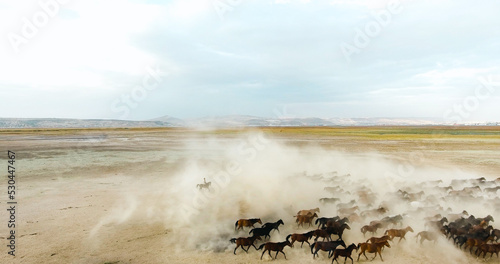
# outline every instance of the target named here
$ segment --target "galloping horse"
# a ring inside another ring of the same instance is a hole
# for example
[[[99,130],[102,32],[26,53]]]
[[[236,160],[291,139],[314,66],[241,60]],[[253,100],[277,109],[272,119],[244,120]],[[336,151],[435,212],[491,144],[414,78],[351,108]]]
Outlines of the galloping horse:
[[[298,227],[300,226],[304,226],[304,224],[309,224],[309,226],[312,226],[312,221],[315,217],[319,216],[315,213],[312,215],[297,215],[296,218],[296,223],[298,223]]]
[[[358,249],[362,250],[361,251],[358,255],[358,257],[357,261],[359,261],[360,255],[363,254],[368,261],[368,258],[365,253],[365,251],[369,252],[370,253],[375,253],[375,255],[372,260],[376,258],[377,253],[379,254],[382,261],[383,261],[382,254],[381,256],[381,251],[384,246],[391,247],[387,240],[386,242],[374,243],[375,244],[367,243],[359,243],[358,245]]]
[[[421,231],[423,232],[419,232],[416,236],[416,240],[418,241],[418,237],[420,236],[420,244],[422,244],[424,240],[434,241],[436,244],[438,237],[437,233],[430,231]]]
[[[270,227],[272,229],[270,230],[275,229],[278,231],[279,234],[279,227],[280,225],[284,225],[284,221],[283,223],[282,219],[277,220],[279,221],[274,222],[270,222],[266,223],[263,225],[261,226],[264,228]]]
[[[301,249],[305,241],[310,247],[310,243],[308,242],[309,238],[310,240],[314,234],[315,231],[314,230],[306,233],[300,234],[296,233],[292,234],[289,234],[286,238],[287,242],[288,241],[290,237],[292,246],[295,241],[302,242],[301,245]]]
[[[391,238],[391,242],[395,236],[400,238],[398,242],[398,243],[403,239],[405,239],[405,236],[408,231],[414,232],[412,228],[409,226],[408,226],[404,229],[389,229],[385,231],[384,235],[389,235]]]
[[[271,258],[272,260],[271,251],[275,251],[277,252],[275,258],[276,259],[278,254],[281,252],[284,256],[286,260],[286,256],[284,252],[283,251],[284,247],[287,246],[293,247],[293,246],[289,241],[285,241],[283,242],[277,242],[279,243],[272,242],[268,242],[264,244],[263,244],[257,249],[260,250],[263,248],[264,248],[264,250],[261,256],[261,260],[266,251],[268,251],[269,255]]]
[[[363,236],[365,236],[366,232],[370,232],[372,235],[376,233],[378,229],[382,227],[382,224],[378,222],[372,225],[367,225],[363,226],[360,230],[363,234]]]
[[[368,241],[365,242],[371,242],[372,244],[384,242],[390,240],[390,236],[384,235],[386,236],[378,237],[372,237],[366,240]]]
[[[205,189],[209,190],[211,185],[211,182],[206,182],[205,177],[204,179],[204,183],[202,184],[197,184],[196,187],[200,190]]]
[[[353,260],[351,256],[353,250],[358,248],[357,247],[353,242],[351,245],[344,249],[335,249],[333,253],[333,255],[332,264],[333,264],[334,259],[338,264],[338,262],[337,258],[340,256],[345,257],[345,259],[344,264],[346,263],[347,258],[351,259],[351,260],[353,264]]]
[[[244,238],[246,237],[233,238],[229,241],[236,244],[236,247],[233,252],[236,256],[236,249],[241,246],[241,247],[244,251],[248,253],[249,248],[252,246],[257,250],[257,249],[254,244],[255,240],[261,240],[259,236],[251,236],[253,237]],[[247,250],[246,248],[245,250],[244,246],[248,246]]]
[[[257,223],[263,224],[260,218],[253,218],[251,219],[239,219],[235,224],[235,230],[239,230],[243,228],[244,227],[254,227],[254,224]]]
[[[308,215],[308,214],[312,215],[317,212],[318,212],[319,214],[320,210],[319,208],[313,208],[315,209],[304,210],[300,210],[297,214],[297,216],[302,215]]]
[[[327,251],[328,253],[328,257],[331,257],[332,252],[339,246],[341,245],[345,248],[346,246],[344,241],[343,240],[339,240],[335,241],[319,242],[314,242],[311,246],[311,252],[313,255],[313,259],[314,259],[316,255],[320,256],[316,253],[320,250]],[[314,248],[314,252],[313,250]]]

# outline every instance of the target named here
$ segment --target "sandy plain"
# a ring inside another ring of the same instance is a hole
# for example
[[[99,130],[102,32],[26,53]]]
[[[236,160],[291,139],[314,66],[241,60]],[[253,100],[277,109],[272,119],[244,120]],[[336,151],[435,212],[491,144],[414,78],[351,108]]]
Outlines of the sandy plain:
[[[313,128],[209,129],[96,129],[0,130],[1,167],[7,168],[7,150],[16,152],[16,258],[7,254],[8,217],[3,208],[0,235],[3,245],[0,263],[258,263],[272,261],[267,255],[260,261],[261,252],[251,249],[248,254],[238,249],[237,256],[233,254],[234,244],[228,243],[231,237],[247,236],[248,230],[236,232],[233,223],[240,218],[260,217],[264,222],[282,219],[286,224],[272,234],[271,241],[282,241],[288,233],[308,231],[312,228],[297,228],[293,215],[297,210],[321,207],[320,217],[337,215],[335,206],[319,204],[318,198],[337,196],[323,191],[325,186],[339,186],[345,190],[354,190],[363,185],[379,194],[373,206],[383,203],[393,204],[388,216],[415,210],[414,206],[396,200],[390,194],[401,188],[413,188],[417,182],[442,179],[440,186],[447,186],[452,179],[485,177],[488,181],[500,177],[500,127],[341,127],[336,128]],[[479,259],[457,249],[445,239],[440,239],[436,245],[423,243],[422,247],[415,242],[413,233],[404,241],[383,252],[385,263],[500,263],[496,257]],[[454,212],[465,210],[481,218],[489,214],[500,220],[498,203],[471,203],[460,201],[444,203],[435,204]],[[307,247],[301,248],[296,244],[294,248],[286,248],[287,260],[281,254],[274,263],[332,263],[324,254],[314,260]],[[359,229],[363,223],[353,223],[345,238],[347,244],[364,241]],[[423,215],[405,219],[405,225],[411,225],[417,232],[425,229]],[[7,208],[7,180],[0,182],[2,207]],[[199,191],[195,185],[203,182],[204,177],[214,185],[211,191]],[[484,196],[485,201],[498,200],[499,192]],[[348,175],[342,183],[333,183],[333,177]],[[339,197],[344,201],[357,198],[352,196]],[[492,222],[493,227],[500,228],[498,222]],[[382,263],[378,257],[371,263]],[[369,263],[361,256],[360,262]]]

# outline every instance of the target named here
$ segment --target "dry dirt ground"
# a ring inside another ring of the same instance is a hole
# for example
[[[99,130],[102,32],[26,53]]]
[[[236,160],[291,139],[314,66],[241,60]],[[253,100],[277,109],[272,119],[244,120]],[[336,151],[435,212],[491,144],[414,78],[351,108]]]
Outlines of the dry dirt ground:
[[[319,204],[318,198],[336,196],[323,191],[324,186],[339,186],[346,190],[352,190],[363,185],[380,194],[374,203],[391,202],[394,198],[388,195],[401,187],[412,188],[418,181],[443,179],[442,187],[448,185],[452,179],[484,177],[490,181],[500,177],[500,127],[471,128],[383,128],[281,128],[213,130],[155,129],[0,130],[0,168],[4,168],[3,175],[7,175],[7,150],[16,152],[16,239],[15,258],[8,254],[7,177],[0,184],[3,211],[0,226],[1,248],[0,263],[257,263],[271,261],[267,255],[260,261],[261,252],[251,248],[248,254],[238,249],[237,255],[233,255],[234,244],[229,243],[229,238],[248,235],[234,230],[234,221],[239,218],[260,217],[265,221],[274,221],[280,218],[286,223],[275,233],[270,240],[281,241],[289,233],[310,230],[296,227],[293,215],[298,209],[321,207],[320,216],[335,216],[336,208]],[[443,238],[436,244],[417,245],[414,232],[404,241],[383,252],[385,263],[500,263],[497,258],[478,259],[457,249]],[[332,263],[324,254],[314,260],[307,248],[296,244],[294,248],[286,248],[287,260],[281,254],[275,262],[302,263]],[[480,218],[490,214],[500,220],[499,209],[484,203],[436,203],[456,213],[466,209]],[[353,223],[346,236],[347,243],[358,243],[364,240],[358,229],[362,223]],[[417,208],[396,201],[389,215],[406,212]],[[425,228],[422,218],[405,219],[405,225],[412,225],[417,233]],[[211,191],[197,190],[196,185],[202,183],[204,177],[213,184]],[[332,176],[346,177],[344,182],[332,184]],[[357,198],[353,195],[340,198],[344,201]],[[484,199],[498,199],[498,192]],[[493,222],[493,226],[500,229],[500,224]],[[359,262],[369,262],[363,256]],[[382,262],[378,257],[372,263]]]

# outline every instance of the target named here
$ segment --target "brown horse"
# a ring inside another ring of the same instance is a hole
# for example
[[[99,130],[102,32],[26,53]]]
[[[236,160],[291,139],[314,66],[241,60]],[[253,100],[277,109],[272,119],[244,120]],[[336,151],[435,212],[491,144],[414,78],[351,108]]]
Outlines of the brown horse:
[[[289,241],[285,241],[283,242],[277,242],[279,243],[272,242],[268,242],[262,245],[257,249],[260,250],[263,248],[264,248],[264,250],[262,254],[260,259],[262,259],[263,256],[266,251],[268,251],[269,255],[271,258],[272,260],[271,251],[276,251],[275,260],[277,257],[277,256],[280,252],[283,253],[283,254],[286,260],[286,256],[284,252],[283,251],[284,247],[287,246],[293,247],[293,246]]]
[[[483,254],[483,258],[485,258],[487,253],[491,253],[491,257],[492,257],[494,252],[497,256],[498,259],[499,255],[500,249],[500,244],[496,243],[497,244],[483,244],[478,247],[478,250],[475,251],[478,252],[477,256],[480,257],[481,253],[485,253]]]
[[[255,240],[261,240],[260,236],[254,236],[250,237],[246,237],[248,238],[243,237],[235,238],[230,239],[230,242],[236,244],[236,247],[233,252],[236,256],[236,249],[241,246],[241,247],[244,251],[248,253],[249,248],[252,246],[257,250],[257,249],[254,244]],[[248,246],[247,250],[246,248],[245,250],[244,246]]]
[[[437,233],[430,231],[421,231],[423,232],[419,232],[416,236],[416,241],[418,241],[418,237],[420,236],[420,244],[422,244],[424,240],[434,241],[432,242],[436,243],[438,238],[438,237]]]
[[[359,243],[358,246],[358,250],[362,250],[361,251],[358,255],[358,257],[357,261],[359,261],[360,255],[363,254],[367,260],[369,260],[368,259],[365,252],[371,253],[375,253],[375,255],[372,260],[376,258],[377,253],[379,254],[382,261],[383,261],[382,254],[381,256],[381,251],[384,246],[391,247],[388,241],[384,241],[386,242],[374,243],[375,244],[367,243]]]
[[[357,251],[357,246],[353,243],[346,248],[344,249],[335,249],[333,253],[333,255],[332,264],[333,264],[334,259],[338,264],[338,262],[337,258],[340,256],[345,258],[344,264],[346,263],[347,258],[351,259],[351,260],[353,264],[353,260],[351,256],[353,250],[356,249]]]
[[[465,244],[464,250],[468,247],[470,248],[470,252],[472,255],[472,251],[473,247],[477,247],[479,248],[482,244],[486,244],[486,241],[478,238],[468,238]]]
[[[371,242],[372,244],[384,242],[390,240],[390,236],[384,235],[386,236],[378,237],[373,237],[369,238],[366,242]]]
[[[363,236],[365,236],[366,232],[370,232],[372,235],[376,233],[378,229],[382,227],[382,224],[380,223],[373,223],[375,224],[367,225],[366,225],[361,228],[361,232],[363,233]]]
[[[243,228],[244,227],[254,227],[255,222],[256,223],[260,223],[262,226],[262,222],[260,218],[254,218],[250,219],[239,219],[235,224],[235,230],[239,230]]]
[[[302,215],[308,215],[308,214],[312,215],[317,212],[318,212],[319,214],[320,210],[319,208],[313,208],[315,209],[304,210],[300,210],[297,214],[297,216]]]
[[[409,226],[408,226],[404,229],[389,229],[385,231],[384,235],[389,235],[391,238],[391,242],[395,236],[400,238],[398,242],[398,243],[403,239],[407,240],[405,238],[406,233],[410,231],[413,232],[414,232],[412,228]]]
[[[309,246],[312,245],[308,242],[309,238],[310,240],[314,234],[315,230],[308,232],[307,233],[299,234],[296,233],[288,235],[286,238],[287,242],[291,237],[291,244],[293,245],[295,241],[302,242],[301,245],[301,249],[305,241]]]
[[[298,223],[298,227],[303,226],[305,224],[309,224],[309,226],[312,226],[312,222],[315,217],[319,217],[318,216],[315,212],[313,215],[307,214],[309,215],[297,215],[296,218],[296,223]]]

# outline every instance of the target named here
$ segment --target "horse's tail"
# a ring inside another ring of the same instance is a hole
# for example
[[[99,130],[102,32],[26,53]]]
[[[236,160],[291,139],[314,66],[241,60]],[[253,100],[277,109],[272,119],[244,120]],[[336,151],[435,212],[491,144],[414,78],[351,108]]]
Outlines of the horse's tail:
[[[286,237],[286,241],[289,241],[289,239],[292,235],[293,234],[290,234]]]
[[[235,231],[238,225],[239,219],[237,222],[236,220],[235,227]]]
[[[251,229],[249,232],[249,234],[252,234],[254,230],[255,229]]]
[[[315,241],[312,245],[311,243],[311,254],[315,254],[313,252],[313,248],[315,247],[316,243]]]
[[[259,246],[260,247],[256,249],[259,250],[263,249],[263,248],[266,244],[267,243],[263,243],[263,244]]]
[[[386,230],[384,233],[384,235],[387,235],[389,230]]]
[[[231,243],[236,243],[237,238],[236,240],[236,238],[233,238],[229,240]]]

